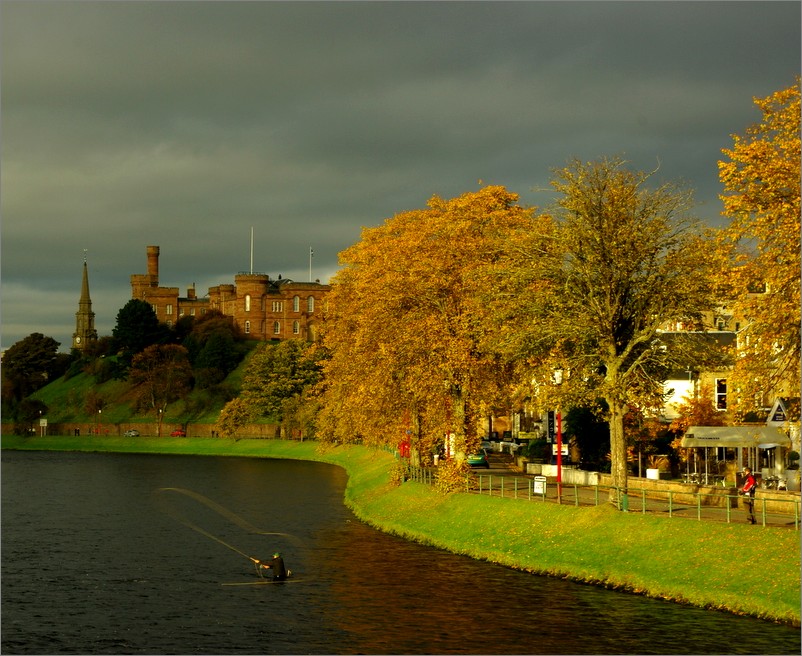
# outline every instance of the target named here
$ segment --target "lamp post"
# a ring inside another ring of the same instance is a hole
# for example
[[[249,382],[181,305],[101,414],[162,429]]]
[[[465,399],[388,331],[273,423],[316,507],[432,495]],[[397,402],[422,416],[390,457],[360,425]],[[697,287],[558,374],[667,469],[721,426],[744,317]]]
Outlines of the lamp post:
[[[101,417],[102,409],[98,409],[98,417],[96,427],[96,435],[100,434]]]
[[[562,481],[562,425],[560,408],[558,407],[556,411],[556,427],[557,449],[557,456],[556,460],[557,466],[557,487],[558,503],[561,503]],[[562,384],[563,380],[563,372],[561,368],[554,371],[554,383],[558,386]]]

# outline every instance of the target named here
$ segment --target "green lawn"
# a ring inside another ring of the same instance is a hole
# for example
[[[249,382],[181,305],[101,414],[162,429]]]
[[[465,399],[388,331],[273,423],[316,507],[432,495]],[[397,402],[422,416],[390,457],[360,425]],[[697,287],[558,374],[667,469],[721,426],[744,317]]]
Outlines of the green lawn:
[[[82,372],[68,379],[58,378],[33,394],[32,398],[40,400],[48,406],[48,420],[51,425],[70,422],[93,423],[98,418],[85,410],[86,400],[92,393],[103,400],[102,422],[115,424],[144,422],[149,423],[154,421],[153,413],[141,413],[136,411],[134,390],[128,381],[111,380],[98,384],[94,375]],[[184,425],[188,422],[213,424],[217,422],[221,410],[225,404],[224,397],[212,395],[209,390],[194,390],[184,398],[171,404],[166,408],[164,422]],[[224,385],[236,393],[240,389],[242,378],[250,357],[258,343],[247,341],[248,353],[238,367],[227,376]]]
[[[800,533],[794,530],[657,517],[617,511],[610,506],[580,508],[469,494],[439,495],[431,486],[410,482],[394,487],[390,482],[390,470],[395,461],[391,454],[361,447],[325,447],[315,442],[295,442],[272,440],[227,439],[20,437],[2,436],[2,448],[143,452],[288,458],[327,462],[344,467],[350,476],[345,501],[361,519],[378,528],[406,538],[516,569],[596,584],[665,599],[800,625]]]

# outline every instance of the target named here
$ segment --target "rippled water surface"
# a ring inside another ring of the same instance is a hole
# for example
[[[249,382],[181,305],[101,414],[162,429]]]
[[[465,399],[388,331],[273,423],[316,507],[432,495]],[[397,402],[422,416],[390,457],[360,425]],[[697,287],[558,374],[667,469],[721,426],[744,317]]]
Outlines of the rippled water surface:
[[[317,463],[235,458],[28,452],[2,452],[2,654],[297,654],[433,654],[437,653],[612,654],[799,654],[801,637],[796,629],[520,573],[396,539],[363,525],[341,504],[346,476],[340,468]],[[287,584],[249,585],[257,580],[249,556],[265,558],[279,548],[295,576]]]

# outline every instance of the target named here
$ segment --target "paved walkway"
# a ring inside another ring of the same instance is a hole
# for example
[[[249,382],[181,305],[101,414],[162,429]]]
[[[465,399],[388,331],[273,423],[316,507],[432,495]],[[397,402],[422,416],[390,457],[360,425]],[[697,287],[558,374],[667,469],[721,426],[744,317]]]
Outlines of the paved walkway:
[[[577,506],[591,506],[608,502],[609,491],[603,488],[570,484],[563,484],[559,490],[556,482],[550,481],[546,484],[545,495],[533,493],[534,476],[522,472],[514,463],[514,458],[508,454],[491,453],[489,469],[478,468],[473,471],[478,483],[473,493],[520,499],[536,503],[549,502]],[[672,494],[670,499],[662,499],[648,491],[637,490],[637,479],[630,479],[630,493],[627,499],[629,512],[641,512],[681,519],[715,521],[727,523],[749,523],[743,505],[743,498],[731,499],[732,508],[704,505],[705,497],[697,495],[692,496],[693,502],[679,502]],[[796,513],[794,517],[794,505],[789,499],[788,512],[771,512],[760,499],[755,499],[755,513],[759,527],[798,529],[800,524],[799,512],[799,498],[797,496]],[[681,499],[687,499],[689,494],[676,494]]]

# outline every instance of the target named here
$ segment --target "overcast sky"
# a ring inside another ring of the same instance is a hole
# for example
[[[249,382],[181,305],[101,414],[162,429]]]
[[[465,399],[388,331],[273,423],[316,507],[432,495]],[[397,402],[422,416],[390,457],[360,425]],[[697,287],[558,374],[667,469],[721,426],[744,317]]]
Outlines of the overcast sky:
[[[800,68],[800,2],[190,2],[4,2],[0,4],[2,28],[2,167],[0,171],[2,223],[2,348],[36,331],[56,338],[67,351],[75,328],[85,248],[98,333],[110,335],[118,311],[130,298],[130,274],[146,272],[146,245],[160,245],[160,283],[185,289],[195,283],[199,295],[251,268],[251,227],[254,231],[253,270],[302,281],[309,279],[309,249],[313,247],[312,277],[327,283],[337,269],[337,253],[359,240],[362,226],[375,226],[397,213],[424,207],[431,196],[451,197],[497,183],[521,195],[522,204],[544,206],[554,197],[545,190],[553,170],[574,157],[624,156],[638,170],[660,167],[660,175],[695,189],[701,219],[721,223],[717,161],[732,137],[760,118],[752,100],[791,85]]]

